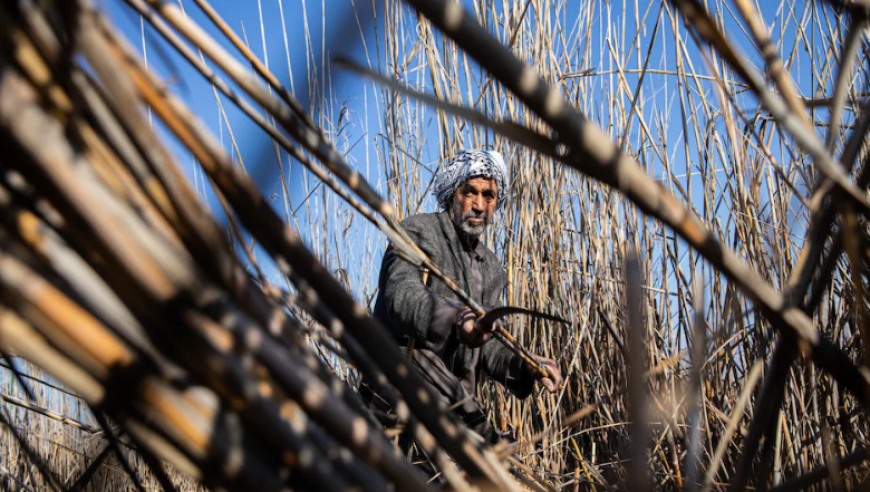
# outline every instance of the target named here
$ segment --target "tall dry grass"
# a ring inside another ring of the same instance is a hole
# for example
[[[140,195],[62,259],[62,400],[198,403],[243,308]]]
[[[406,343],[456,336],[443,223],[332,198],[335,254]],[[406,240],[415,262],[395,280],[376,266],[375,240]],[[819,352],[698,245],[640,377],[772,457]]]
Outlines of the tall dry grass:
[[[35,398],[32,402],[4,361],[0,378],[0,400],[4,406],[4,422],[11,422],[19,434],[44,461],[51,465],[69,491],[108,491],[133,490],[134,483],[123,469],[122,459],[126,461],[144,490],[160,490],[160,485],[129,441],[122,437],[121,456],[112,451],[102,430],[85,401],[67,389],[50,375],[24,359],[14,356],[13,361]],[[0,457],[0,488],[7,490],[35,491],[52,489],[19,445],[9,428],[4,425],[0,430],[3,445]],[[167,470],[179,491],[197,491],[206,489],[168,464]],[[87,473],[88,480],[80,480]]]
[[[559,360],[568,383],[558,395],[540,391],[520,402],[491,382],[479,389],[495,425],[516,435],[519,445],[503,450],[545,487],[595,489],[632,487],[628,465],[632,455],[628,395],[629,310],[639,308],[650,376],[649,468],[657,488],[685,489],[689,477],[706,477],[711,487],[725,489],[732,481],[758,417],[762,381],[778,369],[786,381],[781,407],[762,429],[762,452],[750,463],[754,484],[775,486],[866,447],[868,429],[858,402],[804,355],[773,358],[780,336],[757,305],[668,227],[646,216],[614,189],[476,125],[387,88],[359,78],[366,95],[365,114],[346,111],[348,98],[329,86],[329,71],[312,71],[305,89],[311,96],[311,114],[340,152],[348,152],[401,218],[435,207],[427,193],[440,164],[458,149],[487,146],[507,156],[515,193],[485,241],[503,260],[510,280],[504,303],[558,314],[575,322],[570,328],[515,320],[509,327],[521,344],[536,353]],[[766,110],[724,56],[693,39],[671,2],[581,1],[576,4],[530,0],[513,3],[475,2],[473,6],[477,20],[601,128],[776,290],[788,292],[792,275],[800,269],[804,241],[812,237],[810,203],[820,175],[812,159]],[[710,0],[705,7],[759,70],[769,68],[760,52],[771,25],[773,46],[798,90],[790,97],[775,69],[768,75],[784,101],[806,105],[808,126],[840,156],[869,91],[866,25],[860,32],[853,64],[840,81],[851,18],[824,3],[783,0],[760,20],[756,3]],[[546,134],[551,128],[407,4],[390,0],[377,3],[372,68],[410,88]],[[384,237],[306,170],[299,175],[304,201],[292,200],[286,183],[275,206],[356,300],[372,306]],[[863,362],[859,312],[864,308],[866,267],[855,268],[846,254],[831,262],[830,286],[789,302],[819,306],[810,311],[815,327],[856,362]],[[17,409],[10,416],[40,451],[72,476],[103,448],[87,432]],[[309,342],[342,378],[354,384],[359,378],[327,331],[312,322]],[[92,425],[91,417],[70,398],[46,389],[44,408]],[[629,305],[624,264],[631,249],[638,251],[640,306]],[[2,461],[13,476],[27,484],[26,462],[7,433]],[[867,477],[864,465],[841,469],[843,487],[854,488]],[[861,218],[859,243],[848,246],[852,259],[866,255],[866,223]],[[842,88],[845,104],[841,122],[831,121],[829,107],[837,105],[834,88]],[[123,481],[110,457],[99,474],[105,484]],[[356,4],[347,14],[371,19],[373,6]],[[703,396],[697,404],[690,389],[699,360],[704,364],[695,380]],[[327,59],[316,40],[307,46],[309,59]],[[3,393],[24,400],[6,372]],[[698,443],[699,472],[693,472],[692,442]],[[350,150],[361,136],[368,152]],[[276,147],[277,161],[286,164],[289,155]],[[863,140],[856,162],[867,158]],[[248,237],[237,251],[251,248]],[[273,55],[284,46],[266,46]],[[229,132],[235,122],[220,120]]]
[[[486,242],[503,259],[510,280],[505,303],[559,314],[575,321],[571,328],[513,320],[511,328],[526,348],[559,360],[570,379],[563,392],[554,396],[540,390],[527,401],[512,399],[500,386],[488,383],[481,390],[495,424],[519,437],[518,457],[547,483],[624,486],[631,481],[624,464],[631,457],[626,399],[618,394],[626,384],[626,303],[624,261],[628,248],[639,250],[649,365],[662,367],[652,379],[651,466],[657,486],[677,490],[685,485],[690,427],[690,352],[694,344],[693,321],[699,313],[705,324],[700,415],[702,473],[716,460],[714,483],[728,484],[734,473],[776,337],[774,329],[748,298],[665,226],[646,217],[614,190],[479,127],[385,88],[380,93],[384,138],[375,140],[390,198],[403,217],[435,207],[424,195],[439,164],[460,148],[486,146],[503,152],[510,164],[515,194]],[[483,25],[599,126],[666,188],[701,218],[703,223],[778,290],[785,290],[798,261],[809,226],[808,202],[818,175],[811,161],[768,115],[723,58],[694,42],[673,7],[665,2],[530,2],[475,2],[473,12]],[[770,27],[776,53],[797,85],[817,135],[842,150],[868,89],[866,28],[854,59],[855,72],[836,83],[849,17],[822,3],[780,2],[763,8],[777,15],[759,16],[760,5],[741,5],[749,14],[744,19],[734,2],[713,1],[705,5],[760,71],[766,67],[748,21]],[[522,104],[403,2],[385,2],[383,43],[386,61],[375,69],[420,92],[543,132],[549,129]],[[867,444],[867,430],[855,401],[804,357],[787,369],[788,382],[782,408],[765,442],[771,462],[771,486],[825,464],[822,428],[832,428],[832,456],[852,454]],[[824,290],[813,318],[816,328],[861,362],[854,297],[846,256],[835,264],[830,287]],[[833,87],[844,85],[846,99],[842,125],[828,138]],[[605,401],[585,418],[566,426],[566,417],[599,400]],[[852,487],[865,478],[865,467],[844,471],[844,483]]]
[[[700,313],[705,324],[700,463],[708,471],[720,446],[714,483],[727,484],[734,473],[776,338],[774,329],[748,298],[665,226],[646,217],[614,190],[491,132],[384,87],[379,91],[383,131],[374,141],[388,196],[402,217],[435,209],[427,193],[434,171],[458,149],[485,146],[503,152],[510,165],[515,193],[486,242],[503,260],[510,280],[505,303],[559,314],[575,321],[571,328],[514,320],[511,328],[523,344],[539,354],[558,359],[570,377],[564,391],[554,396],[540,390],[527,401],[513,399],[498,385],[489,383],[480,389],[494,423],[520,438],[517,456],[549,485],[626,486],[630,439],[625,396],[616,396],[626,384],[626,298],[623,265],[628,248],[639,250],[649,365],[662,367],[652,379],[651,466],[657,486],[676,490],[685,486],[688,447],[693,320]],[[714,233],[778,290],[785,290],[796,267],[809,226],[808,204],[818,174],[809,158],[766,112],[722,57],[695,43],[668,2],[529,2],[475,2],[474,15],[493,34],[613,138],[669,191],[686,203]],[[854,59],[854,72],[836,83],[850,17],[822,3],[797,1],[763,5],[711,0],[706,6],[759,71],[766,67],[759,45],[769,41],[795,83],[817,135],[841,151],[868,91],[866,28]],[[386,60],[371,67],[407,87],[544,133],[549,129],[518,100],[403,2],[384,2],[382,44]],[[825,464],[822,428],[832,428],[832,455],[848,455],[867,446],[867,430],[855,401],[804,357],[787,369],[788,382],[782,408],[764,444],[771,447],[771,486]],[[861,362],[848,258],[839,258],[813,317],[817,329]],[[829,136],[833,88],[845,84],[846,101],[842,124]],[[566,417],[599,400],[606,401],[585,418],[565,427]],[[378,247],[359,273],[371,292]],[[844,470],[844,483],[851,488],[864,479],[866,468]],[[757,37],[749,24],[760,25],[773,41]]]

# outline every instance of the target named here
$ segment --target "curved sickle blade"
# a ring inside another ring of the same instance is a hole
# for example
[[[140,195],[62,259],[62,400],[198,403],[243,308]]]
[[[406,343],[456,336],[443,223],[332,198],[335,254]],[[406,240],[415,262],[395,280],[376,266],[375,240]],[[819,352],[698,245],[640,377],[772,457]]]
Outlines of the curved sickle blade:
[[[557,316],[517,307],[505,306],[503,307],[494,308],[487,313],[477,322],[484,326],[487,326],[506,316],[510,315],[521,314],[531,316],[537,318],[569,324],[569,322]]]

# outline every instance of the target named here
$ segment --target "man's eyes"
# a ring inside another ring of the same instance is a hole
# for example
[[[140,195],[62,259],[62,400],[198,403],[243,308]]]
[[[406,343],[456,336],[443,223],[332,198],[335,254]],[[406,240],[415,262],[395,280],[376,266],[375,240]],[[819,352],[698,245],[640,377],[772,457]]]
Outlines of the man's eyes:
[[[496,198],[494,193],[492,192],[487,191],[487,192],[480,193],[475,190],[466,190],[464,193],[465,195],[470,197],[475,196],[479,194],[481,194],[485,200],[489,201],[493,201]]]

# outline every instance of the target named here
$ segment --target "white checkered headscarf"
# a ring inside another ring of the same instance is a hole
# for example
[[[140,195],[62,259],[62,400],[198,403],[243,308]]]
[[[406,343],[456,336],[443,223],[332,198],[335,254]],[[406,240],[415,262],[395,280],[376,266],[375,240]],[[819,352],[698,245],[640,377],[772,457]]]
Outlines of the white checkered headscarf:
[[[496,210],[500,209],[507,200],[510,193],[510,181],[503,157],[499,152],[483,150],[463,150],[448,160],[443,171],[436,178],[433,189],[433,193],[440,207],[445,208],[458,187],[472,178],[481,177],[494,179],[497,185],[497,197]]]

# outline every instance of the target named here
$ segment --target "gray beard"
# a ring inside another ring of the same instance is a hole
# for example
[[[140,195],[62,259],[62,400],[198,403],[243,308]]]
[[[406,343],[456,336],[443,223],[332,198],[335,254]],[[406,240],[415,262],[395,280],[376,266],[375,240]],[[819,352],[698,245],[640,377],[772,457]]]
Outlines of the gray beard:
[[[489,224],[489,220],[485,218],[485,214],[478,215],[473,212],[469,212],[461,216],[461,211],[457,209],[456,203],[449,208],[449,214],[456,228],[469,237],[477,239],[481,236]],[[468,224],[467,219],[472,218],[479,218],[477,217],[484,218],[484,222],[478,225]]]

